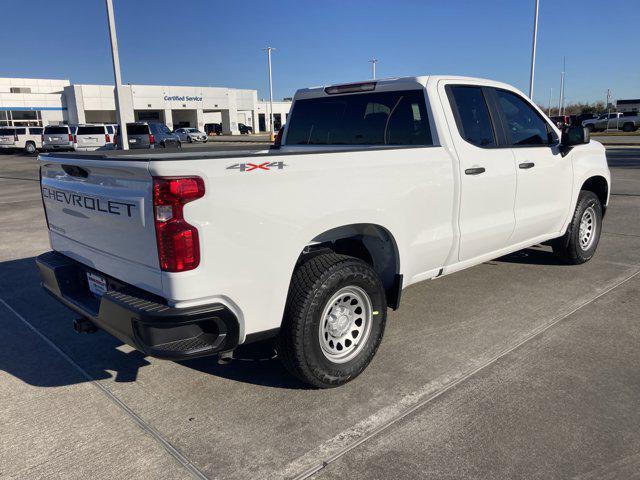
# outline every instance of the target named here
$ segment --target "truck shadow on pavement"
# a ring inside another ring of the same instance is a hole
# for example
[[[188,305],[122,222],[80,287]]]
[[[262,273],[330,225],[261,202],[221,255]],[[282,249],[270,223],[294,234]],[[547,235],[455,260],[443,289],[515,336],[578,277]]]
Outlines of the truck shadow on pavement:
[[[166,363],[171,368],[177,365],[205,374],[242,382],[277,388],[293,389],[308,388],[287,373],[275,356],[273,343],[267,342],[245,346],[236,350],[233,362],[224,365],[219,364],[216,356],[202,358],[174,363],[161,360],[148,360],[144,354],[125,346],[122,342],[102,331],[91,334],[78,334],[73,331],[72,322],[77,315],[52,298],[41,288],[39,274],[34,257],[0,263],[0,299],[16,311],[17,315],[0,302],[0,369],[30,385],[40,387],[55,387],[82,383],[88,381],[81,373],[46,341],[51,342],[65,354],[94,380],[112,379],[116,382],[135,382],[141,369],[153,362]]]
[[[566,266],[566,264],[559,260],[553,253],[550,247],[537,246],[535,247],[529,248],[512,253],[485,263],[489,264],[504,263],[511,263],[527,265],[549,265]]]

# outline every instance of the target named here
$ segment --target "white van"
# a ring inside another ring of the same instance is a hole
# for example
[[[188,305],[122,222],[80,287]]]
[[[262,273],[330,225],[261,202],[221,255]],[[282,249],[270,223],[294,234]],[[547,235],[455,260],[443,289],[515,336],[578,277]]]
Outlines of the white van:
[[[43,127],[21,127],[0,127],[0,148],[6,150],[22,150],[29,154],[33,154],[42,147],[42,139]]]
[[[73,148],[77,151],[88,151],[112,149],[114,148],[113,137],[113,133],[109,133],[108,126],[103,124],[83,124],[77,126],[76,132],[73,138]]]

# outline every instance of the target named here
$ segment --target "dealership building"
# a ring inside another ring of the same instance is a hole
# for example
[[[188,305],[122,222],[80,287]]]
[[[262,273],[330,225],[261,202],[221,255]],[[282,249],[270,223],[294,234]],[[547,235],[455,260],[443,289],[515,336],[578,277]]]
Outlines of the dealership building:
[[[131,85],[123,85],[121,103],[126,121],[156,121],[165,123],[169,128],[194,127],[204,131],[206,124],[220,123],[224,134],[238,134],[238,123],[253,127],[254,132],[269,131],[269,103],[258,99],[256,90],[210,87]],[[116,123],[114,87],[109,85],[72,84],[67,80],[12,78],[0,78],[0,126],[99,123]],[[291,101],[273,102],[274,131],[285,123],[291,106]]]

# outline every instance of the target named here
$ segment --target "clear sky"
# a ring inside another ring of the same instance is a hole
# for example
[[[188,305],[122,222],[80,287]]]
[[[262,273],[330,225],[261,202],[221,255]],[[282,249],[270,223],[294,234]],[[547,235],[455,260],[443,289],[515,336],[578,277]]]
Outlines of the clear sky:
[[[266,58],[261,49],[268,44],[278,49],[273,55],[274,99],[292,95],[297,88],[370,78],[370,57],[378,57],[378,77],[431,74],[455,74],[484,77],[508,82],[527,92],[528,87],[534,0],[524,0],[306,1],[114,0],[120,49],[123,83],[143,84],[221,86],[258,89],[260,98],[268,95]],[[551,88],[556,105],[563,54],[567,56],[566,101],[604,100],[607,87],[612,89],[613,98],[640,98],[640,0],[541,0],[534,100],[546,106]],[[0,77],[68,78],[74,83],[113,83],[104,0],[31,0],[10,2],[5,5],[0,40],[2,47]]]

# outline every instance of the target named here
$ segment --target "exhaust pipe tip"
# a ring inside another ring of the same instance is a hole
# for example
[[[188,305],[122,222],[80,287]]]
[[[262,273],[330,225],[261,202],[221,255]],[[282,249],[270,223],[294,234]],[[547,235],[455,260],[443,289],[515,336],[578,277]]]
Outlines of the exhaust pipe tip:
[[[218,354],[218,364],[221,365],[227,365],[232,362],[233,358],[233,351],[228,351],[230,352],[222,352]]]
[[[74,331],[79,334],[87,334],[96,332],[97,328],[94,323],[89,320],[85,318],[79,318],[74,320],[73,325]]]

